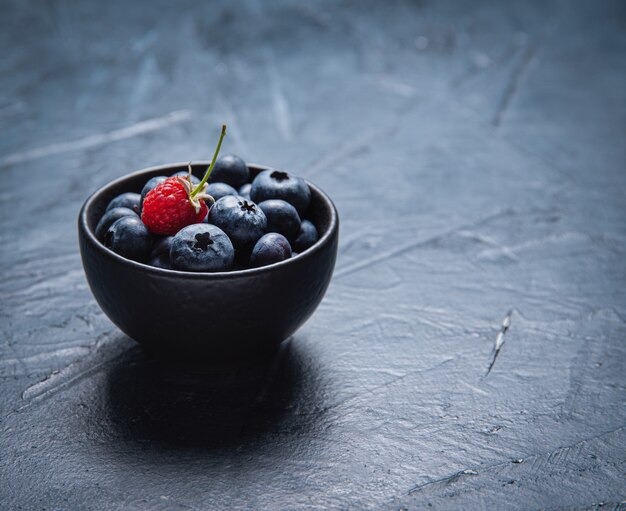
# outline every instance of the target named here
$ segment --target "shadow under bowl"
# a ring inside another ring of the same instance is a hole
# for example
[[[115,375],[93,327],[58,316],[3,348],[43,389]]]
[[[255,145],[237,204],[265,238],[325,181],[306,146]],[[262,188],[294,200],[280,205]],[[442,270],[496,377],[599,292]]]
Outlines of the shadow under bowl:
[[[291,259],[264,267],[219,273],[175,271],[157,268],[124,258],[105,247],[95,237],[95,228],[110,199],[124,192],[139,192],[147,180],[158,175],[168,175],[187,168],[187,163],[153,167],[133,173],[106,184],[87,199],[80,212],[78,221],[79,243],[84,270],[93,295],[106,315],[127,335],[148,349],[169,356],[215,358],[248,358],[274,349],[297,330],[313,313],[323,298],[333,273],[338,245],[338,216],[335,206],[327,195],[310,183],[311,203],[307,216],[316,226],[320,236],[315,245]],[[209,162],[198,162],[193,165],[194,174],[201,175]],[[269,167],[249,164],[252,177]]]

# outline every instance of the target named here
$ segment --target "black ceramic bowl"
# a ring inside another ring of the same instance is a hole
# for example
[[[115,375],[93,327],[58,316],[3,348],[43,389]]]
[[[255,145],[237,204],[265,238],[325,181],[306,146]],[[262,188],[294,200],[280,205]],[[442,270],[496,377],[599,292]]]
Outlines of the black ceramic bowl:
[[[79,240],[83,266],[92,292],[103,311],[124,333],[147,348],[170,355],[243,358],[271,350],[294,333],[313,313],[324,296],[333,272],[338,245],[338,215],[332,202],[321,190],[310,184],[312,199],[308,216],[317,227],[320,237],[317,243],[294,258],[265,267],[220,273],[196,273],[161,269],[123,258],[102,245],[95,237],[95,228],[109,201],[118,194],[130,191],[139,192],[147,180],[156,175],[168,175],[187,168],[187,163],[159,166],[136,172],[109,183],[98,190],[83,205],[78,220]],[[193,167],[194,174],[201,175],[209,162],[198,162]],[[252,177],[268,167],[249,165]]]

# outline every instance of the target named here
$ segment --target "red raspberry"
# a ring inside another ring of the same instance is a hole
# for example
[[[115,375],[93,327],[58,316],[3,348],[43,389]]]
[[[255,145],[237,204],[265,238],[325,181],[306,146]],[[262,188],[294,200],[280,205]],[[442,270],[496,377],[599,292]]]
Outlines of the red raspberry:
[[[141,220],[153,234],[174,235],[185,226],[202,222],[208,212],[208,207],[203,200],[210,197],[203,193],[198,194],[191,199],[192,183],[185,177],[170,177],[148,193],[144,199],[141,216]]]
[[[174,235],[183,228],[189,225],[202,222],[207,215],[209,208],[204,200],[209,200],[211,204],[215,201],[207,192],[208,185],[207,181],[215,165],[226,130],[226,125],[222,125],[221,134],[213,158],[200,183],[194,187],[191,180],[192,167],[190,162],[188,166],[189,175],[185,177],[178,176],[169,178],[149,192],[144,199],[141,214],[141,220],[153,234]]]

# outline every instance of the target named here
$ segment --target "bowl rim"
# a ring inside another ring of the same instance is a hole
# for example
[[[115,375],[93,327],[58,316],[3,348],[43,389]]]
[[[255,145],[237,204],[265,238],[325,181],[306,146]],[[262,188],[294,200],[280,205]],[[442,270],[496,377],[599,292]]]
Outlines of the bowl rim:
[[[331,213],[328,227],[319,239],[310,247],[296,256],[289,259],[261,267],[230,271],[218,272],[194,272],[160,268],[126,258],[105,247],[97,238],[88,225],[87,214],[99,196],[108,189],[119,185],[131,178],[152,172],[180,167],[185,167],[190,163],[194,165],[209,165],[211,161],[201,160],[194,160],[153,166],[129,173],[106,183],[93,192],[85,201],[79,213],[79,226],[87,241],[101,253],[106,256],[142,271],[166,277],[195,278],[201,277],[215,279],[223,279],[252,276],[269,273],[279,268],[286,267],[313,256],[327,245],[338,230],[338,213],[334,204],[328,195],[312,183],[305,179],[309,187],[320,195]],[[253,168],[261,172],[265,170],[273,170],[273,167],[252,163],[247,163],[248,168]]]

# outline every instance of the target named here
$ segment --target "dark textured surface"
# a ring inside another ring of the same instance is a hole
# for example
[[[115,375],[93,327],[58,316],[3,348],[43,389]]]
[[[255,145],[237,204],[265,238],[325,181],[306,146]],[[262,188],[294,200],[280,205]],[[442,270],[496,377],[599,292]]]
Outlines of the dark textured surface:
[[[5,509],[504,509],[619,509],[626,496],[626,351],[626,149],[625,2],[247,2],[20,2],[2,2],[0,80],[0,223],[1,301],[0,378],[0,508]],[[209,157],[214,132],[223,120],[231,127],[223,149],[250,160],[290,169],[319,184],[336,201],[343,224],[336,275],[317,313],[273,359],[237,367],[183,368],[151,360],[104,317],[88,291],[78,252],[75,219],[82,200],[102,183],[148,165]]]

